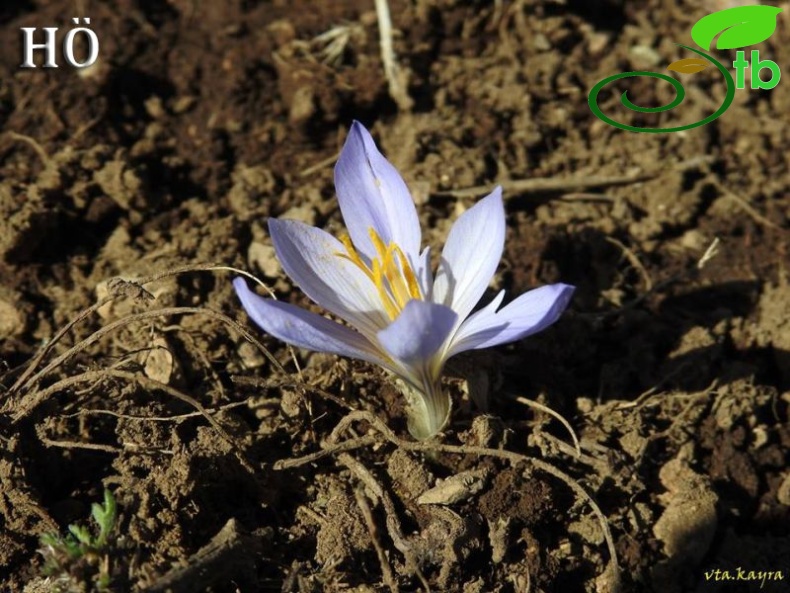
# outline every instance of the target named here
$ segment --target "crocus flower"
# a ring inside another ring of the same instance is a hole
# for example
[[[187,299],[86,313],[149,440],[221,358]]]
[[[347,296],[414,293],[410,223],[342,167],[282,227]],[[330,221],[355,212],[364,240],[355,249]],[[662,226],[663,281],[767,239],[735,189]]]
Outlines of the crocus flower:
[[[411,195],[399,173],[380,153],[366,128],[354,121],[335,168],[335,182],[340,209],[349,233],[337,239],[324,231],[298,221],[269,219],[269,229],[278,259],[287,274],[309,298],[345,323],[338,322],[287,303],[262,297],[252,292],[242,278],[234,279],[234,287],[247,313],[264,331],[294,346],[356,358],[381,366],[396,377],[407,398],[408,427],[414,438],[425,439],[438,433],[448,421],[451,403],[440,382],[446,360],[461,352],[509,343],[542,330],[555,322],[566,307],[575,288],[565,284],[547,285],[527,292],[502,308],[504,290],[479,311],[472,312],[491,281],[503,252],[506,222],[500,186],[460,216],[452,226],[435,274],[431,270],[428,247],[421,251],[421,228]]]

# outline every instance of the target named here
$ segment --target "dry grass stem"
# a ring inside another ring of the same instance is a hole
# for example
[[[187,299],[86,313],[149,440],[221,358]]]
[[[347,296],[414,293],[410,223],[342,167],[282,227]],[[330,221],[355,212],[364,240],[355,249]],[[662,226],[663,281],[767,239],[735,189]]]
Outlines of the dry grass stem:
[[[413,101],[409,96],[405,85],[406,75],[400,69],[395,58],[392,41],[393,33],[390,12],[387,0],[375,0],[376,11],[379,27],[379,33],[382,61],[389,88],[389,94],[401,110],[408,111],[413,107]]]
[[[457,455],[472,455],[493,457],[509,461],[514,467],[523,464],[531,466],[554,477],[568,486],[578,498],[588,504],[598,520],[610,557],[607,573],[614,582],[619,582],[620,571],[613,537],[606,518],[597,503],[574,478],[548,463],[511,451],[483,447],[448,445],[429,441],[425,442],[406,441],[397,437],[394,432],[372,413],[365,411],[356,411],[348,414],[338,423],[325,444],[323,456],[337,454],[351,457],[339,451],[349,451],[349,442],[355,449],[366,445],[368,437],[356,438],[344,443],[338,441],[339,437],[355,423],[366,422],[372,426],[383,439],[404,450],[431,454],[442,453]],[[274,464],[274,469],[279,470],[300,466],[318,459],[314,453],[303,457],[279,461]],[[372,434],[373,442],[381,441]]]
[[[534,400],[519,396],[511,396],[513,400],[517,402],[549,415],[559,421],[568,432],[572,440],[574,448],[576,452],[576,457],[580,457],[582,456],[579,440],[574,430],[568,421],[560,414],[549,407],[542,404]]]
[[[398,585],[388,561],[386,553],[382,546],[378,536],[378,530],[368,501],[362,488],[356,488],[354,492],[356,501],[364,519],[370,535],[372,543],[377,555],[382,572],[382,577],[385,584],[392,593],[398,593],[399,589]]]
[[[653,281],[646,269],[634,252],[620,241],[612,237],[605,237],[605,240],[609,243],[619,248],[634,268],[638,270],[643,279],[644,286],[645,290],[650,291],[653,286]]]

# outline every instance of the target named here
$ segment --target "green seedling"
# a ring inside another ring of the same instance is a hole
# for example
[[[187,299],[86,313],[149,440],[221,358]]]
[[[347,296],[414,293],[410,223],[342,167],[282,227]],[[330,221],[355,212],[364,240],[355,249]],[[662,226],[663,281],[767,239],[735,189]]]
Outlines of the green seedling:
[[[43,573],[56,578],[57,582],[63,584],[62,590],[69,591],[75,589],[76,583],[92,583],[95,591],[107,591],[110,584],[110,563],[108,550],[110,539],[117,517],[116,502],[110,490],[104,490],[104,504],[92,503],[91,513],[97,529],[92,530],[84,526],[71,524],[67,527],[69,532],[65,537],[58,534],[45,534],[40,537],[41,552],[45,560]],[[78,585],[75,590],[83,590]]]

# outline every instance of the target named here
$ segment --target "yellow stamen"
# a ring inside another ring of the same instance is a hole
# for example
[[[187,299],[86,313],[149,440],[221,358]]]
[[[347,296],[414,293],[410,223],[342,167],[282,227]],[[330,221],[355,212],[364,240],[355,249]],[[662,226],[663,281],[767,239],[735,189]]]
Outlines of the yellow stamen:
[[[374,229],[372,227],[368,229],[368,233],[380,258],[383,260],[385,259],[388,250],[383,241]]]
[[[396,246],[395,249],[401,264],[401,268],[408,287],[409,292],[412,298],[417,299],[422,299],[421,291],[415,275],[405,256],[400,248]]]
[[[382,266],[391,292],[399,307],[403,308],[410,298],[400,269],[393,255],[392,245],[390,245],[387,250]]]
[[[346,249],[346,254],[338,252],[335,254],[352,262],[364,272],[372,279],[371,272],[361,259],[354,247],[349,235],[345,233],[340,236],[340,240]]]
[[[372,258],[369,266],[363,261],[347,234],[341,235],[340,240],[346,249],[346,253],[337,252],[336,255],[350,261],[363,271],[376,287],[379,297],[386,312],[390,319],[394,320],[410,299],[423,299],[422,294],[415,273],[401,248],[392,242],[387,246],[375,230],[371,227],[368,232],[376,252],[376,257]]]
[[[372,274],[374,283],[378,291],[381,300],[389,317],[395,319],[401,308],[394,302],[384,286],[383,277],[383,271],[380,263],[378,259],[374,259],[372,262]]]

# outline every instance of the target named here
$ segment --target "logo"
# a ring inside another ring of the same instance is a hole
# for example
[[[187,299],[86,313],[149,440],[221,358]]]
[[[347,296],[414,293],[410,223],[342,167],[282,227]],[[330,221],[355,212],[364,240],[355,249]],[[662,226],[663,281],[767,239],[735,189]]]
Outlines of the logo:
[[[697,21],[691,30],[691,38],[701,49],[679,44],[677,45],[697,55],[672,62],[667,69],[682,75],[697,73],[712,65],[722,74],[726,84],[726,94],[720,107],[706,118],[689,124],[663,128],[638,127],[619,122],[604,114],[598,104],[599,93],[606,85],[621,79],[643,76],[660,79],[671,84],[675,92],[674,101],[658,107],[642,107],[630,101],[627,90],[620,96],[620,103],[626,108],[639,113],[659,113],[671,110],[681,104],[685,97],[685,90],[678,80],[666,74],[646,71],[634,71],[613,75],[598,82],[590,91],[588,101],[590,108],[599,119],[613,126],[627,131],[651,133],[663,133],[683,131],[704,125],[718,118],[728,109],[734,98],[736,89],[744,89],[746,85],[746,69],[751,68],[749,84],[752,89],[773,89],[780,82],[781,74],[778,64],[768,59],[761,59],[758,50],[752,50],[747,61],[745,51],[738,49],[763,42],[775,32],[777,16],[783,9],[775,7],[755,5],[730,8],[710,14]],[[736,58],[732,65],[735,70],[735,80],[727,68],[707,52],[711,50],[715,38],[717,50],[737,49]],[[763,80],[762,71],[770,72],[770,78]]]

